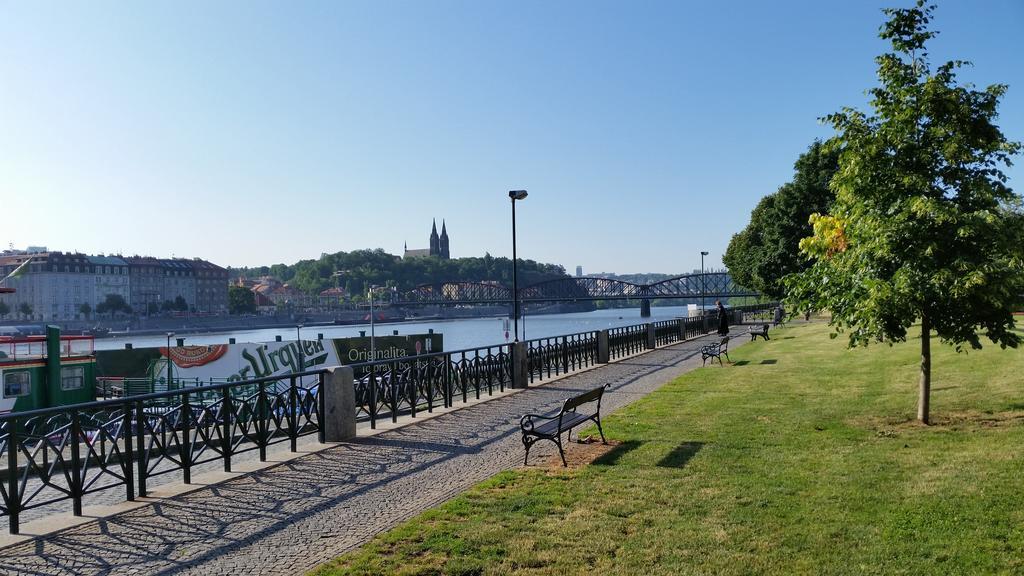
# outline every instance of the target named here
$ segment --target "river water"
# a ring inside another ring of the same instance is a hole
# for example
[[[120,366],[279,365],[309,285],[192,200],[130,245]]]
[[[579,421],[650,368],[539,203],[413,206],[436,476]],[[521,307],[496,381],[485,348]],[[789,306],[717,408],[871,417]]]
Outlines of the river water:
[[[641,318],[639,308],[627,308],[587,312],[528,316],[520,320],[520,330],[524,340],[625,326],[687,316],[686,306],[651,307],[651,318]],[[474,318],[469,319],[437,320],[419,322],[377,323],[374,330],[377,336],[391,335],[395,329],[401,335],[426,333],[430,329],[443,335],[444,350],[457,350],[506,343],[505,320],[501,318]],[[185,335],[185,345],[226,344],[231,336],[238,342],[269,342],[280,336],[285,340],[294,340],[297,336],[295,327]],[[94,346],[98,350],[120,349],[129,342],[137,348],[166,346],[167,336],[149,335],[97,339]],[[318,334],[323,334],[324,338],[339,338],[359,336],[361,330],[370,335],[370,324],[338,326],[330,325],[304,327],[301,331],[302,339],[316,339]],[[509,340],[512,339],[512,323],[509,319]]]

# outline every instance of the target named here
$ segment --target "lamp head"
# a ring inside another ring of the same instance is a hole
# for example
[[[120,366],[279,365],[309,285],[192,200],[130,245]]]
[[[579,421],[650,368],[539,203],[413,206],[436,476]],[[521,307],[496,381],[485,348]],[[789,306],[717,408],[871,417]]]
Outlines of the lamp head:
[[[510,199],[514,200],[523,200],[528,196],[528,192],[525,190],[513,190],[508,192]]]
[[[706,256],[710,253],[706,251],[702,251],[699,253],[703,256]]]

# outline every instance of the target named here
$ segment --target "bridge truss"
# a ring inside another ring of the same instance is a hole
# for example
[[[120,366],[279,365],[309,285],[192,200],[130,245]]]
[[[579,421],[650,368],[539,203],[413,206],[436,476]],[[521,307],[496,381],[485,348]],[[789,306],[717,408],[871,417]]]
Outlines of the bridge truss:
[[[758,292],[736,285],[728,273],[717,272],[704,274],[688,274],[651,284],[637,284],[621,280],[590,277],[560,278],[523,287],[519,290],[520,302],[527,303],[552,302],[571,302],[601,300],[639,300],[672,299],[719,298],[751,296],[760,296]],[[512,288],[495,283],[449,282],[419,286],[411,291],[394,294],[391,304],[406,306],[421,305],[494,304],[510,303],[512,299]]]

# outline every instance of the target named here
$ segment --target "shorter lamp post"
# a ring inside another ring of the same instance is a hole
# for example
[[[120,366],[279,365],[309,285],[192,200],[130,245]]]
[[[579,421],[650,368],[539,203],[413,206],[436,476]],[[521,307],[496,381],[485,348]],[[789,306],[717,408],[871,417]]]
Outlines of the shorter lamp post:
[[[370,361],[376,360],[375,353],[375,330],[374,307],[373,299],[374,295],[374,291],[377,286],[372,284],[369,289],[370,315],[371,338],[370,343]]]
[[[169,390],[171,386],[172,374],[172,369],[171,348],[170,344],[171,340],[176,334],[173,332],[166,332],[167,342],[166,352],[167,356],[167,385]]]
[[[710,253],[706,251],[701,251],[701,281],[702,286],[701,293],[701,316],[703,317],[705,313],[705,303],[706,285],[706,281],[704,263],[704,257]]]
[[[301,330],[303,326],[302,324],[296,324],[296,332],[297,338],[296,343],[298,354],[298,362],[297,371],[301,373],[305,371],[303,349],[301,337]],[[299,382],[301,385],[301,377],[299,377]]]

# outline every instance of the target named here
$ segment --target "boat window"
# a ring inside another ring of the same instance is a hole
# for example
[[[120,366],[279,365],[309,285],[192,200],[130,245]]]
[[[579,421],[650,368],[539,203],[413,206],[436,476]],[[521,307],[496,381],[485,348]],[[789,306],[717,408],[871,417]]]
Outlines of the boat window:
[[[82,389],[84,385],[84,367],[80,366],[61,367],[61,391],[67,391]]]
[[[5,372],[3,376],[3,397],[8,398],[26,396],[30,394],[31,386],[31,374],[27,371],[22,371],[18,372]]]

